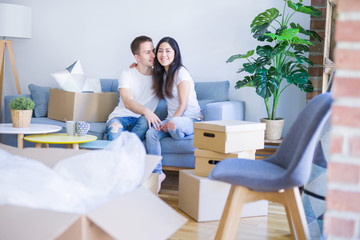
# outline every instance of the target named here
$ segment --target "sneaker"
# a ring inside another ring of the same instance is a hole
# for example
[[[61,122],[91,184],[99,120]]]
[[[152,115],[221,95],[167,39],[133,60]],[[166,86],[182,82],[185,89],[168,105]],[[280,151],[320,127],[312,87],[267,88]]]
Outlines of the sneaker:
[[[158,194],[160,192],[161,188],[161,183],[165,180],[166,176],[163,172],[160,174],[159,173],[158,186]]]

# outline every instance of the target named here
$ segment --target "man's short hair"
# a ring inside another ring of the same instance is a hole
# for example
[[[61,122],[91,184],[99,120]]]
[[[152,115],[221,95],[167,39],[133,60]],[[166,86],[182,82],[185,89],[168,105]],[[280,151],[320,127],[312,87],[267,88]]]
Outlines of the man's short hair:
[[[139,55],[140,45],[145,42],[152,42],[152,39],[150,37],[144,36],[139,36],[135,38],[132,42],[130,46],[131,50],[134,56],[135,55]]]

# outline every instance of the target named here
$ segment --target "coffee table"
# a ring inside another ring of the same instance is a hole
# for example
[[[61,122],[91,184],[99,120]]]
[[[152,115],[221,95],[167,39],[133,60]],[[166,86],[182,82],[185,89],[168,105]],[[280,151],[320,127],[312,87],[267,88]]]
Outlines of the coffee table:
[[[38,134],[51,133],[56,132],[61,130],[62,128],[61,126],[46,124],[31,124],[30,127],[26,128],[14,128],[12,124],[13,123],[1,123],[0,126],[0,133],[3,134],[17,134],[17,147],[19,148],[23,148],[23,142],[24,134]]]
[[[45,147],[48,147],[48,144],[66,144],[68,148],[73,147],[73,149],[79,149],[79,143],[91,142],[97,139],[97,137],[93,135],[79,136],[70,136],[65,133],[54,133],[52,134],[47,134],[29,135],[25,137],[24,136],[24,140],[35,143],[35,147],[37,148],[41,148],[43,143],[44,145],[45,143]]]

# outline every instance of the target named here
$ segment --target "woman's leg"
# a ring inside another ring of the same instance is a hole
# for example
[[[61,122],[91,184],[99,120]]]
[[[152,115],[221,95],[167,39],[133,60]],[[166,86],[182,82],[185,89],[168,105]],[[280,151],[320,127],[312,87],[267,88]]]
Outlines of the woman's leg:
[[[193,119],[186,117],[175,117],[171,119],[170,119],[168,123],[168,129],[170,136],[176,140],[179,140],[183,138],[188,135],[192,135],[194,132],[193,123]]]
[[[147,131],[146,136],[146,146],[147,152],[148,154],[157,155],[161,156],[161,149],[160,140],[165,137],[170,136],[170,134],[163,131],[161,130],[159,131],[155,130],[153,127]],[[161,160],[160,162],[156,167],[154,171],[155,172],[161,174],[162,172],[162,165]],[[164,123],[168,122],[166,120],[162,122]]]

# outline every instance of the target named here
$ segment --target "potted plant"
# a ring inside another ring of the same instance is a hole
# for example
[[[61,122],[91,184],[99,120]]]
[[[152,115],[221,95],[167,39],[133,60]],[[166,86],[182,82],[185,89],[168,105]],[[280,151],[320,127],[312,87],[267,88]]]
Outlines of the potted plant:
[[[271,8],[257,15],[252,22],[250,26],[253,37],[263,44],[257,46],[255,50],[251,50],[244,54],[238,54],[230,57],[226,62],[231,62],[237,59],[247,59],[237,73],[246,72],[250,74],[237,82],[235,88],[238,89],[244,87],[255,87],[256,93],[264,99],[267,115],[266,119],[260,120],[263,122],[267,120],[274,121],[278,120],[276,113],[279,97],[288,86],[294,85],[304,92],[313,92],[313,87],[308,74],[308,67],[313,64],[308,58],[309,46],[314,44],[307,38],[311,37],[314,40],[322,41],[321,37],[314,31],[306,30],[298,23],[291,22],[292,17],[297,13],[301,13],[316,16],[321,16],[320,11],[311,6],[304,6],[301,0],[296,3],[290,0],[284,0],[284,7],[281,14],[277,8]],[[267,123],[267,129],[264,137],[271,140],[280,139],[284,121],[280,119],[280,125],[281,129],[279,133],[274,135],[269,130],[273,128]],[[257,56],[253,56],[256,52]]]
[[[10,101],[9,106],[11,110],[11,114],[13,125],[13,127],[20,128],[26,128],[30,126],[31,119],[33,110],[35,106],[34,101],[29,98],[25,98],[24,96],[20,96],[15,98]]]

